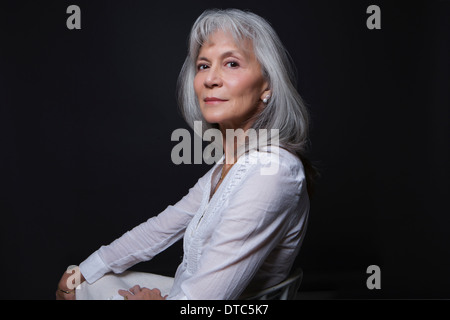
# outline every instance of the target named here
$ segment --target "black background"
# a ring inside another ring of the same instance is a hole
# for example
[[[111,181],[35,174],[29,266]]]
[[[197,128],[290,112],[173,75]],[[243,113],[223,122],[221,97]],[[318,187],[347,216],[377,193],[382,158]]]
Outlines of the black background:
[[[305,273],[300,296],[304,298],[450,298],[449,209],[449,23],[450,1],[181,1],[54,1],[2,1],[0,8],[0,193],[1,284],[0,299],[53,299],[57,282],[68,265],[79,263],[95,250],[179,200],[208,169],[207,165],[173,165],[169,153],[177,143],[170,140],[171,133],[178,128],[188,128],[177,110],[175,95],[176,80],[186,54],[187,37],[194,20],[207,8],[234,8],[249,9],[270,21],[293,58],[298,70],[298,90],[308,105],[312,116],[311,155],[323,174],[312,202],[309,228],[299,259]],[[180,242],[151,261],[135,266],[137,270],[173,275],[182,254]],[[66,28],[67,7],[72,4],[81,7],[81,31]],[[381,30],[368,30],[366,9],[373,3],[381,8]],[[381,267],[381,290],[368,290],[366,268],[374,264]]]

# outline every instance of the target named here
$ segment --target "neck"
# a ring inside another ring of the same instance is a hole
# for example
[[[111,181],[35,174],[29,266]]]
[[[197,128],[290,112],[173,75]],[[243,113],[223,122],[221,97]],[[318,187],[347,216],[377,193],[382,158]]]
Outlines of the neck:
[[[234,164],[243,152],[243,148],[245,145],[245,143],[248,129],[250,129],[253,123],[247,122],[240,126],[234,126],[230,124],[219,124],[219,128],[222,134],[223,142],[223,146],[225,157],[225,164]]]

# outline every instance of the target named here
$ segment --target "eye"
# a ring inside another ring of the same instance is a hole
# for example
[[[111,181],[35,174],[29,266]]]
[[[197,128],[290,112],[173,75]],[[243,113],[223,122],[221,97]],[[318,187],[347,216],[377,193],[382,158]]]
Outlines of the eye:
[[[234,61],[229,61],[231,62],[227,62],[226,66],[228,66],[232,68],[237,68],[239,66],[238,62]]]
[[[197,70],[203,70],[209,67],[205,64],[200,64],[198,65],[197,66]]]

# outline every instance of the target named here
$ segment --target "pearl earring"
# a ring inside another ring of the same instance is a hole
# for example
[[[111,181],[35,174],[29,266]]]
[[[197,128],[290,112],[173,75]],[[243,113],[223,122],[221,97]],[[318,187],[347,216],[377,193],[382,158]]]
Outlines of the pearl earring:
[[[268,102],[269,97],[270,99],[270,95],[267,95],[263,100],[263,101],[266,105]]]

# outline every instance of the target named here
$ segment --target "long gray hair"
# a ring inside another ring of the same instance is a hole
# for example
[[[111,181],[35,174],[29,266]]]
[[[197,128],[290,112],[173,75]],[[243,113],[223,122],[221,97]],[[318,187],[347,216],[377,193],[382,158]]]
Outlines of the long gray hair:
[[[183,116],[189,125],[194,129],[194,121],[202,121],[202,132],[195,132],[202,136],[204,131],[210,128],[218,128],[217,124],[209,123],[203,118],[193,84],[196,73],[196,61],[201,47],[213,33],[219,30],[229,32],[234,38],[238,44],[243,40],[250,40],[252,44],[255,55],[261,66],[263,75],[268,82],[271,92],[270,98],[263,110],[256,116],[252,129],[278,129],[279,135],[279,145],[300,157],[306,169],[308,164],[304,155],[308,144],[309,118],[308,112],[304,103],[296,89],[296,78],[295,67],[289,55],[275,31],[265,19],[253,13],[236,9],[221,10],[217,9],[210,9],[202,13],[195,22],[190,32],[188,53],[178,79],[178,102]]]

